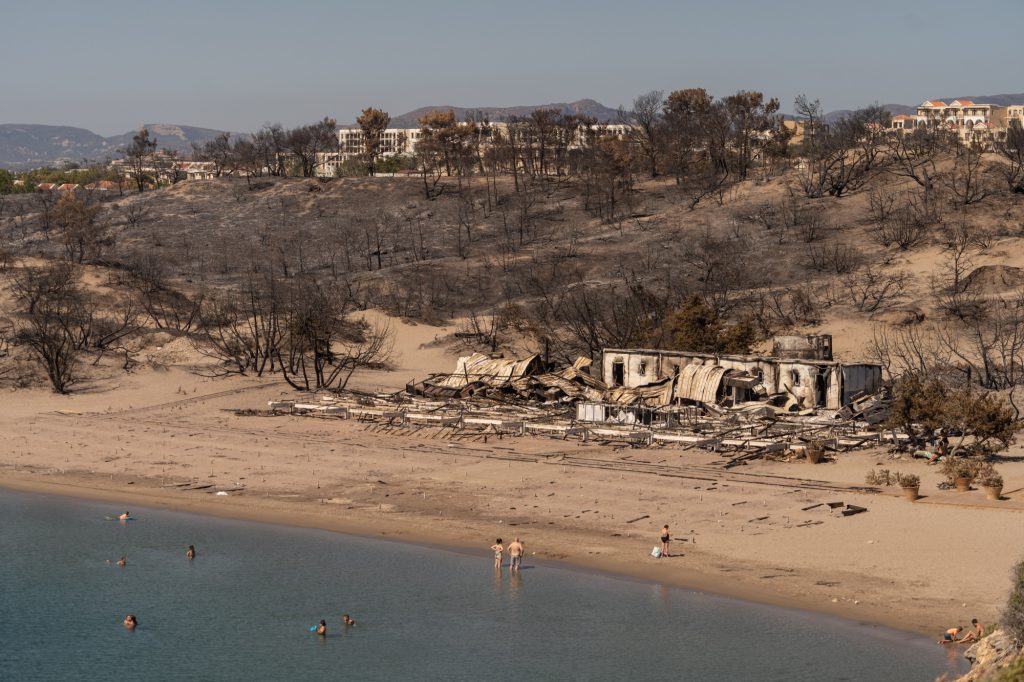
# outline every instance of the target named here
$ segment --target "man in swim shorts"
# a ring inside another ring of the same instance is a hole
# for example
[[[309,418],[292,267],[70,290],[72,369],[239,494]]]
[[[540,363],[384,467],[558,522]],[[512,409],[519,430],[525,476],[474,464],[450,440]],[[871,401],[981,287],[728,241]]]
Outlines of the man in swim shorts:
[[[943,644],[956,643],[958,634],[963,630],[963,626],[957,626],[957,627],[948,629],[943,635],[943,639],[937,643]]]
[[[513,539],[515,540],[508,546],[508,551],[510,555],[510,570],[514,572],[518,572],[524,552],[524,547],[518,536]]]

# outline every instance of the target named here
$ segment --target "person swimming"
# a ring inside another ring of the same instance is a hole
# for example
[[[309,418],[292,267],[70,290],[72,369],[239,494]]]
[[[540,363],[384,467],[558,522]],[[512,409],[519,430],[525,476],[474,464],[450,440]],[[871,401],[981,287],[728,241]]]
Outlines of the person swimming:
[[[315,634],[319,636],[325,637],[327,633],[327,629],[325,620],[321,620],[315,629]]]
[[[137,627],[138,623],[136,617],[132,614],[128,614],[124,619],[123,624],[125,628],[129,630],[133,630]]]
[[[186,553],[187,559],[192,560],[196,557],[196,553],[194,545],[189,545]]]
[[[121,558],[117,560],[116,565],[119,567],[125,567],[127,562],[126,560],[126,556],[122,556]]]
[[[351,615],[347,614],[343,614],[343,618],[344,624],[347,627],[356,626],[356,621],[349,616]]]
[[[125,511],[117,518],[120,520],[128,520],[132,517],[130,517],[130,513],[129,511]]]

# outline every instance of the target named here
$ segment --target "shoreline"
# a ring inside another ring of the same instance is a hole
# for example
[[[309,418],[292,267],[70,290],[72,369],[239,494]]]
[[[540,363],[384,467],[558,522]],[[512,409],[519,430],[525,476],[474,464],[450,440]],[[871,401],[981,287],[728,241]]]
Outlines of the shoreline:
[[[112,481],[110,485],[100,486],[100,476],[1,470],[0,488],[18,492],[60,496],[100,502],[118,503],[118,507],[132,505],[258,523],[335,532],[364,538],[387,540],[473,554],[478,550],[483,557],[490,553],[480,549],[481,545],[433,520],[411,512],[398,512],[368,515],[361,510],[340,509],[335,505],[295,497],[242,495],[218,497],[165,489],[138,482],[139,477],[132,477],[133,483]],[[839,619],[853,626],[868,628],[880,627],[910,635],[932,638],[934,634],[932,627],[923,627],[915,619],[870,608],[851,608],[842,602],[836,603],[790,597],[705,572],[658,563],[627,561],[612,557],[552,556],[534,552],[530,558],[568,570],[589,572],[699,592],[734,600]],[[537,537],[532,529],[530,538]]]

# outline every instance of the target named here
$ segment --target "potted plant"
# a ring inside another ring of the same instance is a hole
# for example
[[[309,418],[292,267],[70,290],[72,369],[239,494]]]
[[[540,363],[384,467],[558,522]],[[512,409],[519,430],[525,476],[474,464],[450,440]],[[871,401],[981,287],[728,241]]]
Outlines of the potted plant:
[[[887,469],[880,469],[876,470],[869,470],[866,477],[866,484],[874,486],[889,486],[893,484],[893,478],[891,472]]]
[[[896,472],[896,482],[901,487],[902,493],[907,500],[914,501],[919,498],[920,479],[918,475],[912,474],[903,474]]]
[[[949,456],[942,462],[942,471],[950,485],[955,486],[956,490],[962,492],[966,492],[970,490],[971,484],[977,472],[978,463],[963,457],[957,456]]]
[[[816,464],[825,460],[825,451],[822,445],[819,441],[811,441],[806,444],[804,452],[808,462],[812,464]]]
[[[986,463],[980,470],[978,474],[977,481],[985,491],[987,499],[994,500],[1000,500],[1004,483],[1002,477],[996,470],[993,465]]]

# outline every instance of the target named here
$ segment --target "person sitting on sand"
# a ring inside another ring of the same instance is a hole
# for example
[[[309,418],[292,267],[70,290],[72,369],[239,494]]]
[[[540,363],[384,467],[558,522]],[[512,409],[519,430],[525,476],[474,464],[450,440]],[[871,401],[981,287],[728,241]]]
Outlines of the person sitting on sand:
[[[117,560],[116,565],[119,567],[125,567],[126,565],[126,556],[122,556],[121,558]]]
[[[934,451],[927,463],[930,464],[935,464],[937,463],[949,454],[949,444],[948,439],[944,435],[936,445]]]
[[[937,643],[943,644],[956,643],[957,641],[957,637],[961,631],[963,631],[963,626],[957,626],[957,627],[948,629],[943,635],[943,639]]]
[[[348,627],[355,626],[356,622],[351,618],[349,614],[345,613],[347,614],[343,614],[343,621],[345,626]]]
[[[196,557],[196,553],[194,545],[189,545],[186,554],[187,560],[192,560]]]
[[[123,624],[125,628],[129,630],[133,630],[137,627],[138,623],[136,617],[132,614],[128,614],[124,619]]]
[[[504,550],[501,538],[497,538],[495,544],[490,548],[494,553],[495,564],[494,565],[495,569],[500,570],[501,566],[502,557]]]
[[[973,630],[965,634],[959,641],[962,642],[974,642],[979,641],[982,637],[984,632],[984,628],[983,624],[979,623],[978,619],[974,618],[971,621]]]
[[[514,572],[518,572],[524,552],[524,547],[517,535],[509,546],[508,549],[510,556],[510,570]]]
[[[321,620],[317,626],[316,625],[315,634],[319,636],[326,636],[327,631],[326,624],[325,620]]]
[[[129,511],[125,511],[117,518],[120,520],[128,520],[130,517],[130,513]]]
[[[660,539],[662,544],[660,557],[669,557],[669,545],[671,538],[668,523],[662,527]]]

